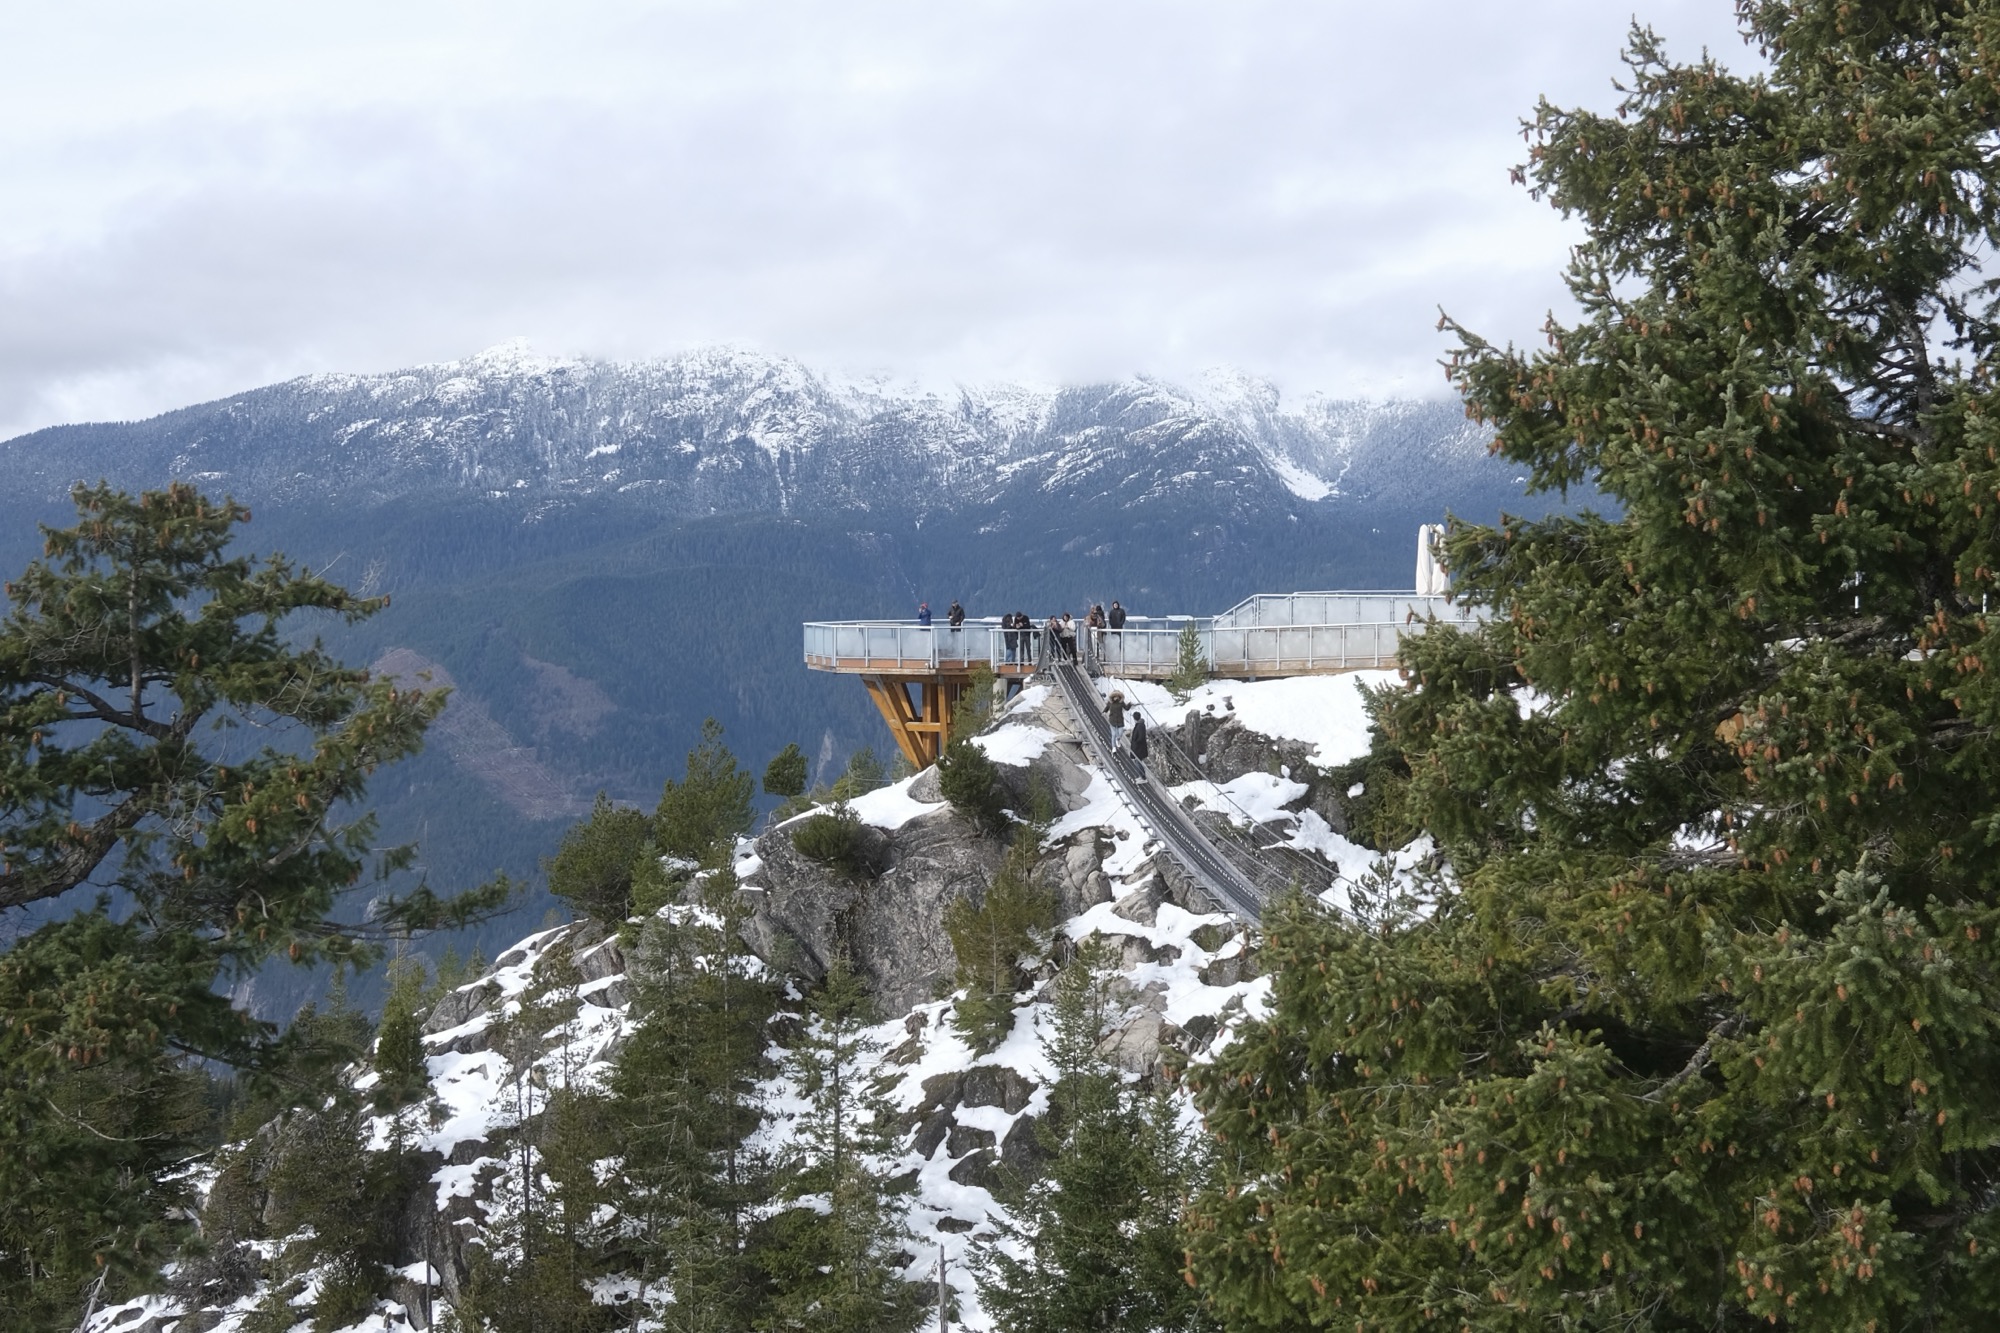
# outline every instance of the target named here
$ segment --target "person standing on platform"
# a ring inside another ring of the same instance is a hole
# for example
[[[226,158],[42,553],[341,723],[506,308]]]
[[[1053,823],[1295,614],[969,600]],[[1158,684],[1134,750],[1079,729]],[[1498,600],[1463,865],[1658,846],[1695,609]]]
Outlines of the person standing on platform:
[[[1126,703],[1122,691],[1114,689],[1109,695],[1106,706],[1106,715],[1111,737],[1112,749],[1116,750],[1122,743],[1125,729]]]
[[[932,614],[927,601],[922,601],[918,609],[916,619],[919,626],[928,628],[932,623]]]
[[[1086,623],[1090,636],[1090,657],[1093,668],[1101,671],[1104,658],[1104,638],[1106,631],[1106,616],[1102,604],[1092,604],[1086,618]]]
[[[966,612],[958,600],[954,599],[948,609],[948,625],[955,631],[961,628],[966,616]]]
[[[1062,619],[1061,614],[1053,614],[1047,621],[1044,627],[1044,662],[1050,664],[1060,662],[1064,656],[1064,643]]]
[[[1003,632],[1004,662],[1010,665],[1017,663],[1020,644],[1020,633],[1017,627],[1015,613],[1009,611],[1001,617],[1001,627]]]
[[[1118,664],[1121,669],[1124,665],[1124,656],[1122,636],[1121,632],[1125,625],[1127,614],[1121,603],[1114,598],[1106,618],[1109,632],[1118,638],[1113,640],[1117,649]]]
[[[1066,611],[1061,615],[1060,632],[1062,636],[1064,653],[1071,662],[1078,661],[1078,636],[1077,623],[1071,613]]]

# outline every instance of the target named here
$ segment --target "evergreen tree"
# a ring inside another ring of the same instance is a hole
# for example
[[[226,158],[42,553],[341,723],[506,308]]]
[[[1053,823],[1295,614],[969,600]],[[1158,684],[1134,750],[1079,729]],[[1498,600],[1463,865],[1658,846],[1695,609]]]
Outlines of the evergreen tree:
[[[592,1283],[606,1271],[614,1240],[607,1213],[615,1195],[599,1166],[618,1152],[607,1098],[581,1074],[578,988],[582,977],[567,949],[558,945],[539,958],[520,1006],[496,1031],[496,1046],[507,1058],[512,1075],[507,1092],[515,1131],[507,1145],[506,1168],[495,1181],[483,1246],[473,1254],[471,1280],[456,1312],[463,1327],[499,1333],[579,1333],[614,1326],[617,1314],[593,1300]]]
[[[948,740],[968,739],[983,732],[993,721],[996,692],[996,678],[991,666],[984,662],[978,662],[971,669],[967,683],[959,693],[951,710]]]
[[[1206,683],[1210,676],[1210,666],[1204,651],[1199,630],[1194,621],[1188,621],[1180,631],[1177,642],[1178,653],[1175,668],[1165,683],[1176,698],[1184,699],[1188,693]]]
[[[811,1003],[808,1021],[782,1061],[807,1105],[774,1177],[779,1207],[763,1262],[772,1279],[772,1306],[761,1327],[770,1330],[810,1329],[823,1333],[908,1333],[925,1320],[931,1289],[901,1277],[905,1249],[915,1248],[894,1201],[885,1166],[895,1142],[894,1110],[870,1071],[881,1047],[866,1035],[870,1012],[866,988],[844,959],[836,959]]]
[[[755,781],[750,772],[743,770],[722,741],[723,728],[713,717],[704,721],[700,743],[688,753],[683,780],[667,780],[655,817],[655,836],[661,852],[684,859],[703,860],[715,854],[719,846],[726,856],[728,840],[748,831],[753,824],[752,801]]]
[[[632,1016],[639,1026],[621,1052],[611,1082],[613,1131],[624,1155],[613,1198],[620,1219],[614,1266],[639,1282],[632,1318],[644,1312],[670,1333],[725,1333],[752,1328],[767,1296],[749,1237],[750,1211],[768,1193],[766,1164],[748,1142],[764,1121],[755,1086],[766,1071],[766,1028],[776,1002],[776,986],[742,944],[739,932],[747,913],[730,872],[720,869],[697,880],[698,900],[647,919],[634,955]]]
[[[834,803],[831,809],[817,812],[800,822],[791,834],[794,846],[802,856],[848,877],[858,876],[869,870],[860,817],[845,800]]]
[[[1543,107],[1532,124],[1529,181],[1586,230],[1569,275],[1582,314],[1530,355],[1465,337],[1453,375],[1499,452],[1547,489],[1591,480],[1619,512],[1452,530],[1446,551],[1456,594],[1493,610],[1490,624],[1405,641],[1403,667],[1419,687],[1377,700],[1380,727],[1407,764],[1406,817],[1434,836],[1452,867],[1427,905],[1383,898],[1349,921],[1294,900],[1268,924],[1272,1011],[1198,1078],[1209,1124],[1232,1155],[1229,1186],[1204,1197],[1192,1235],[1195,1273],[1233,1325],[1895,1329],[1982,1330],[2000,1318],[2000,953],[2000,756],[1992,597],[2000,547],[2000,414],[1993,399],[1994,309],[1982,266],[2000,228],[1993,61],[2000,12],[1988,4],[1753,0],[1739,8],[1770,69],[1752,78],[1668,61],[1651,34],[1635,33],[1626,96],[1615,118]]]
[[[313,611],[356,622],[381,607],[275,557],[230,556],[227,544],[249,511],[178,485],[134,498],[102,486],[76,488],[77,525],[45,530],[44,555],[6,587],[0,665],[0,932],[13,938],[0,958],[0,1307],[55,1325],[73,1323],[87,1302],[147,1279],[178,1232],[187,1174],[163,1174],[201,1148],[200,1117],[184,1115],[189,1058],[245,1065],[274,1060],[275,1031],[232,1003],[228,986],[273,958],[357,963],[372,955],[371,935],[464,920],[504,895],[504,885],[448,904],[427,889],[377,900],[365,929],[336,920],[336,898],[370,869],[373,819],[354,816],[373,768],[416,751],[445,694],[406,688],[342,665],[298,635],[293,614]],[[377,860],[378,870],[406,863],[395,854]]]
[[[412,1159],[369,1151],[369,1123],[352,1097],[338,1097],[322,1107],[301,1109],[287,1116],[277,1136],[268,1178],[267,1227],[278,1240],[271,1291],[250,1324],[259,1333],[284,1333],[303,1314],[310,1314],[313,1333],[328,1333],[359,1322],[389,1290],[389,1262],[395,1258],[396,1214],[407,1190],[415,1184]]]
[[[787,745],[767,766],[761,783],[764,793],[786,799],[796,798],[807,790],[808,768],[806,757],[795,742]]]
[[[1024,961],[1045,943],[1043,936],[1056,922],[1055,894],[1035,882],[1034,870],[1042,832],[1041,825],[1023,825],[997,875],[977,901],[965,896],[952,900],[943,919],[958,964],[956,980],[965,993],[954,1006],[953,1023],[978,1050],[992,1049],[1011,1029],[1016,996],[1025,979]]]
[[[831,795],[834,800],[850,800],[885,785],[886,776],[882,765],[871,747],[865,745],[852,754],[841,775],[832,786]]]
[[[938,764],[940,790],[957,813],[975,824],[981,832],[997,836],[1006,831],[1011,822],[1005,807],[1007,792],[1000,783],[997,765],[970,738],[953,740],[945,749]]]
[[[1051,1027],[1043,1046],[1055,1074],[1048,1115],[1036,1128],[1048,1157],[1047,1168],[1012,1197],[1013,1222],[979,1251],[978,1276],[982,1302],[1005,1333],[1069,1333],[1073,1330],[1193,1330],[1213,1327],[1197,1294],[1183,1282],[1180,1213],[1187,1192],[1200,1182],[1203,1157],[1195,1137],[1179,1124],[1179,1110],[1164,1092],[1148,1096],[1097,1053],[1116,1010],[1110,994],[1109,953],[1101,939],[1092,936],[1056,980]]]
[[[426,1095],[429,1085],[428,1068],[422,1042],[421,1013],[426,997],[426,970],[420,958],[403,958],[392,961],[387,972],[390,982],[377,1032],[373,1066],[378,1078],[375,1101],[379,1110],[393,1113]]]
[[[621,923],[632,913],[635,867],[651,853],[654,824],[641,810],[614,805],[603,791],[598,793],[590,817],[566,830],[557,853],[545,865],[550,892],[569,901],[575,910],[612,926]]]

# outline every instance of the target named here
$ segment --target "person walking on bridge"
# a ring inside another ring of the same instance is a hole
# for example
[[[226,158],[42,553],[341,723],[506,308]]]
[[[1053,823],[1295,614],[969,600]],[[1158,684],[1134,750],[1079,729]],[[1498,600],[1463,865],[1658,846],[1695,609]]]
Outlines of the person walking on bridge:
[[[1112,749],[1117,750],[1122,743],[1125,729],[1126,711],[1126,701],[1122,691],[1114,689],[1109,695],[1106,706],[1106,717],[1110,732]]]
[[[1145,719],[1142,713],[1134,719],[1130,743],[1130,751],[1134,758],[1140,761],[1142,776],[1144,772],[1144,764],[1149,751]]]

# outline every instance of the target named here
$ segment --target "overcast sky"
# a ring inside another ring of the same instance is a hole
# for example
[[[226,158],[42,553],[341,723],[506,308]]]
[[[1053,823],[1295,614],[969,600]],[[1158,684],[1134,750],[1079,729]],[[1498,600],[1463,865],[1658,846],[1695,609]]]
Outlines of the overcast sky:
[[[1608,109],[1629,9],[1612,0],[1160,0],[538,3],[0,0],[0,438],[53,422],[140,416],[313,370],[373,370],[457,358],[517,336],[550,353],[638,358],[719,341],[797,357],[817,367],[927,382],[1061,381],[1234,366],[1299,390],[1382,396],[1441,393],[1439,305],[1495,338],[1534,336],[1572,233],[1506,178],[1523,153],[1517,124],[1539,95]],[[1741,65],[1730,0],[1645,0],[1642,15],[1685,57],[1706,44]]]

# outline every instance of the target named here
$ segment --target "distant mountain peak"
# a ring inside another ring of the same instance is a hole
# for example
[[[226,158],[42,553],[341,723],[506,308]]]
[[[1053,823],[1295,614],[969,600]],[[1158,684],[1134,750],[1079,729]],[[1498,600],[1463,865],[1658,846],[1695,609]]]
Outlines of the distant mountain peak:
[[[622,495],[681,516],[739,513],[932,513],[1030,507],[1060,497],[1144,508],[1170,501],[1215,505],[1219,514],[1435,494],[1440,513],[1463,488],[1491,490],[1482,438],[1449,402],[1333,400],[1313,393],[1289,399],[1274,383],[1238,369],[1216,368],[1185,384],[1153,377],[1057,388],[1011,384],[960,385],[952,392],[820,372],[797,360],[730,345],[704,346],[662,358],[622,361],[547,356],[517,337],[458,360],[381,373],[312,375],[135,423],[40,432],[0,446],[0,472],[54,497],[77,478],[106,474],[137,487],[184,475],[249,498],[375,502],[403,496],[519,497],[544,505],[592,495]]]
[[[452,367],[461,367],[492,375],[536,375],[577,363],[565,359],[548,357],[536,353],[526,337],[516,337],[491,346],[461,361],[447,364]]]

